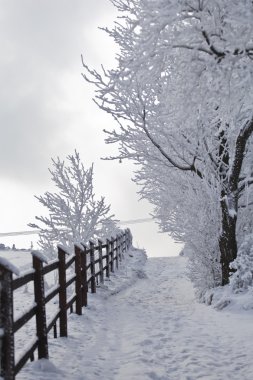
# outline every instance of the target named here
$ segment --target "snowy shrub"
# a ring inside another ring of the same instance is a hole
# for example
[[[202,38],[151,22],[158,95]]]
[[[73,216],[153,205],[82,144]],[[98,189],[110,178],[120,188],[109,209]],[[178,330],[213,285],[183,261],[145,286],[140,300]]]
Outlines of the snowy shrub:
[[[231,263],[230,267],[235,270],[230,279],[230,283],[232,287],[233,291],[238,292],[246,290],[253,285],[253,234],[251,234],[246,236],[243,242],[240,246],[238,250],[238,255],[236,259]]]

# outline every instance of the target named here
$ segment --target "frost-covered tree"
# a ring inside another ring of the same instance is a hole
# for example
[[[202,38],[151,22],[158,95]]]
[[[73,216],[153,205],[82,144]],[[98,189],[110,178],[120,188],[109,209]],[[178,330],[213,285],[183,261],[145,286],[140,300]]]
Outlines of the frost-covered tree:
[[[117,235],[122,233],[122,230],[119,228],[117,223],[120,221],[116,220],[110,219],[105,219],[107,220],[103,220],[100,224],[100,227],[97,232],[98,238],[104,240],[107,238],[115,237]]]
[[[122,16],[112,30],[105,29],[119,46],[118,68],[100,73],[91,69],[84,63],[84,78],[98,87],[95,100],[100,108],[113,115],[118,123],[118,128],[108,132],[107,143],[119,143],[119,159],[133,159],[139,166],[135,179],[142,187],[139,193],[155,205],[155,216],[160,222],[161,228],[188,243],[191,232],[195,237],[195,260],[204,262],[198,270],[214,272],[213,283],[217,280],[218,261],[221,265],[221,284],[227,284],[229,280],[230,264],[237,256],[237,240],[242,239],[245,229],[249,227],[253,217],[246,211],[253,200],[251,188],[253,181],[252,135],[253,131],[253,5],[251,0],[220,0],[214,1],[198,0],[111,0]],[[242,222],[247,213],[247,226]],[[197,215],[193,221],[192,213]]]
[[[86,242],[90,239],[98,236],[99,233],[106,232],[103,226],[107,224],[116,228],[115,222],[112,215],[109,214],[110,210],[110,206],[106,205],[104,196],[97,200],[95,196],[93,185],[93,165],[86,170],[80,159],[79,153],[76,150],[73,155],[68,155],[65,162],[58,157],[57,159],[52,159],[52,169],[49,170],[53,182],[57,190],[56,192],[46,192],[43,196],[35,196],[41,204],[47,208],[49,216],[35,216],[41,224],[30,224],[29,226],[40,229],[39,238],[39,245],[48,255],[52,255],[55,248],[55,244],[60,243],[72,249],[74,243]]]
[[[238,292],[247,290],[249,286],[253,287],[253,234],[249,235],[246,235],[243,242],[240,246],[238,250],[238,255],[235,261],[231,263],[231,268],[237,270],[233,274],[230,281],[232,288],[235,292]]]

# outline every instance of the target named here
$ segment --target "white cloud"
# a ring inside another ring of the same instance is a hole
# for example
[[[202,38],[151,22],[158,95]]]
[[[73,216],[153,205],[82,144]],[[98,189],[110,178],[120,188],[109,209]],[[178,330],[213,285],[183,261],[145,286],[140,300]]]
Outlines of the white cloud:
[[[151,208],[145,203],[138,203],[136,193],[136,186],[130,181],[132,166],[127,163],[122,164],[100,161],[100,157],[112,154],[114,147],[105,145],[102,129],[110,126],[113,120],[98,109],[92,102],[93,90],[81,77],[82,68],[80,57],[82,53],[89,64],[98,68],[102,62],[106,66],[113,65],[115,48],[111,40],[98,26],[112,25],[115,14],[111,3],[106,0],[8,0],[0,3],[0,43],[1,47],[0,70],[0,123],[1,137],[0,160],[1,184],[0,208],[1,212],[0,231],[26,229],[26,225],[38,211],[33,195],[41,193],[50,188],[50,177],[47,169],[50,164],[50,158],[57,156],[64,157],[77,148],[86,166],[95,160],[95,179],[98,195],[105,195],[108,202],[112,204],[112,209],[120,219],[129,219],[147,216]],[[141,233],[141,225],[136,229],[141,244],[145,246],[145,232],[153,228],[144,225]]]

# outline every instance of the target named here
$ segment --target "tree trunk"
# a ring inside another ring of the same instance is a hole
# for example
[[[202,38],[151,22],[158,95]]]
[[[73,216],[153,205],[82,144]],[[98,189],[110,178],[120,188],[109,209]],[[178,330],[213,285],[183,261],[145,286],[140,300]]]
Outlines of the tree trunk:
[[[222,219],[222,228],[220,237],[219,241],[220,253],[220,259],[222,275],[222,286],[223,286],[229,283],[229,276],[232,271],[230,268],[230,263],[236,259],[237,255],[236,227],[237,218],[236,215],[230,215],[226,202],[223,197],[221,201]]]
[[[226,137],[223,132],[220,136],[220,145],[219,156],[222,160],[222,165],[220,165],[220,178],[223,178],[223,183],[226,182],[226,177],[223,173],[229,172],[224,168],[231,166],[231,168],[226,190],[221,192],[222,229],[219,241],[220,252],[221,256],[220,259],[222,271],[222,285],[225,285],[229,283],[229,276],[232,271],[229,267],[230,263],[236,259],[237,255],[236,227],[238,203],[238,187],[239,179],[245,154],[246,145],[253,132],[253,119],[247,121],[239,133],[236,142],[233,164],[229,166],[229,157]]]

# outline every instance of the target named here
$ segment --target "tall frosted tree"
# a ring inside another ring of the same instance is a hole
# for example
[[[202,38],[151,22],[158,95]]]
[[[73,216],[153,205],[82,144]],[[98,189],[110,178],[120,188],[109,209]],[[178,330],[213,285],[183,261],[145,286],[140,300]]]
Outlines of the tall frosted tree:
[[[213,273],[210,286],[229,283],[230,263],[237,258],[237,245],[243,238],[244,230],[252,224],[252,202],[253,166],[252,145],[253,123],[253,4],[251,0],[213,0],[111,0],[121,15],[112,30],[104,29],[119,46],[116,68],[99,73],[83,63],[85,79],[97,86],[95,100],[99,107],[112,115],[118,121],[118,128],[107,132],[107,143],[119,143],[119,159],[133,159],[139,166],[134,180],[141,185],[140,194],[155,205],[154,213],[162,229],[178,239],[192,245],[195,252],[195,267],[199,263],[199,271]]]
[[[73,155],[68,155],[65,162],[58,157],[57,159],[52,159],[52,169],[49,170],[53,182],[57,190],[56,192],[47,192],[41,196],[36,196],[37,200],[48,210],[48,216],[36,216],[37,221],[41,224],[29,224],[34,228],[39,228],[39,246],[50,256],[54,251],[55,244],[60,243],[72,249],[74,243],[87,242],[89,239],[98,237],[97,235],[104,232],[103,225],[109,225],[116,230],[116,224],[110,212],[110,206],[105,204],[105,197],[96,200],[93,185],[93,165],[86,170],[80,159],[79,153],[76,150]]]

